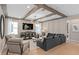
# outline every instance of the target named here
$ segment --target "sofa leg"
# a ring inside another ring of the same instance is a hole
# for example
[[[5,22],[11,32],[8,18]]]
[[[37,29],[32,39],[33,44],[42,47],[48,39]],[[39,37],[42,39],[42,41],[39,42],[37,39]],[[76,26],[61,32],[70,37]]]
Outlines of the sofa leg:
[[[8,55],[9,49],[7,49],[6,55]]]

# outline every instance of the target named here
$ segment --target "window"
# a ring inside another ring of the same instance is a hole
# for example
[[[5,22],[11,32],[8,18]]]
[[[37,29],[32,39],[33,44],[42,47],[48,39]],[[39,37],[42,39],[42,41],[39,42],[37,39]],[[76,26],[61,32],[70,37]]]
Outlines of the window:
[[[35,33],[41,33],[41,24],[39,23],[35,25],[36,27],[35,31],[37,32]]]
[[[16,22],[9,20],[8,27],[8,34],[18,34],[18,22]]]

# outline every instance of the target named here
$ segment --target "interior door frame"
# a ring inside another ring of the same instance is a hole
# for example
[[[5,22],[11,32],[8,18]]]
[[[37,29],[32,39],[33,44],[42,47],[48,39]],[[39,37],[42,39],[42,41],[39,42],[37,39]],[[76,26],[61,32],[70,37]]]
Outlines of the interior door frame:
[[[70,33],[70,20],[67,20],[66,25],[67,23],[67,41],[70,41],[71,40],[70,36],[71,38]]]

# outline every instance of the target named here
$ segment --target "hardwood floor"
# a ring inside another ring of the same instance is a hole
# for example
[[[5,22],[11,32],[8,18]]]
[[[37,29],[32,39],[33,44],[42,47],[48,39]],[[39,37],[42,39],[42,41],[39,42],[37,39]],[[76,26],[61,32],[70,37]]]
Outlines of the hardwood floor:
[[[39,48],[32,50],[27,52],[27,51],[22,54],[25,55],[79,55],[79,43],[66,43],[62,44],[51,49],[47,51],[42,50],[44,49]],[[5,53],[2,53],[2,55],[5,55]],[[15,55],[14,53],[13,55]]]

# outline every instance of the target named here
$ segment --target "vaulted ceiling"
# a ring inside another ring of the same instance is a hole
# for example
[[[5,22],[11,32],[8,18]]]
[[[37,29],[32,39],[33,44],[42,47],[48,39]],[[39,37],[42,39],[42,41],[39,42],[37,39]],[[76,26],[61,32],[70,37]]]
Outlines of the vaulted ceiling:
[[[69,16],[79,15],[79,4],[54,4],[52,5],[50,4],[46,5],[57,10],[60,12],[61,12],[66,15]]]
[[[7,18],[11,18],[25,20],[29,20],[40,21],[40,22],[44,21],[57,19],[65,17],[74,15],[78,15],[79,13],[79,5],[78,4],[74,5],[76,4],[45,4],[47,5],[43,4],[8,4],[6,5],[2,5],[4,8],[3,9],[5,13],[7,10],[7,14],[5,14]],[[5,8],[4,6],[5,6],[7,7]]]

